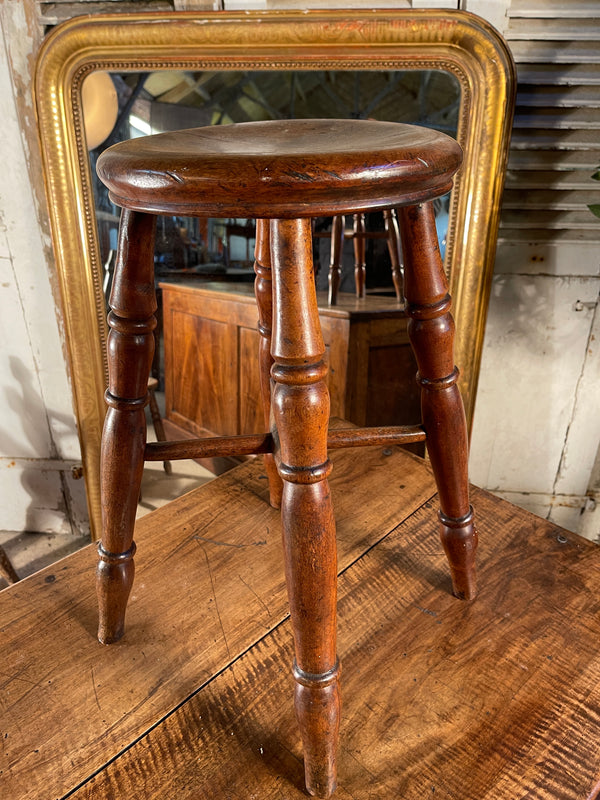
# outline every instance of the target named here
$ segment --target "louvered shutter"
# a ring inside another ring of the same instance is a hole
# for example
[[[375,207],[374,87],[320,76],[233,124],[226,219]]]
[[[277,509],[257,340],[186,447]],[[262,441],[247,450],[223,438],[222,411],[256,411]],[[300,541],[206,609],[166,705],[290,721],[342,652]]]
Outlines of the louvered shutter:
[[[501,222],[500,240],[515,242],[596,242],[600,241],[600,220],[593,216],[586,206],[600,202],[600,183],[591,179],[591,175],[600,163],[600,0],[513,0],[507,12],[509,20],[505,35],[517,63],[518,75],[517,105]]]

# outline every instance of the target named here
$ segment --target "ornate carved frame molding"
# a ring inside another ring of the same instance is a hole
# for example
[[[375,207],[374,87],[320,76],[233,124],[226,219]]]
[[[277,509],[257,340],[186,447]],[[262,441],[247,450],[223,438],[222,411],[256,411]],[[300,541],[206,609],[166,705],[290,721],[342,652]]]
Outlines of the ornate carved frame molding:
[[[34,89],[52,233],[63,307],[66,334],[93,536],[100,536],[99,464],[101,431],[105,412],[103,394],[106,383],[106,324],[95,216],[81,108],[81,82],[90,71],[215,70],[367,70],[436,69],[451,72],[460,82],[462,93],[458,138],[466,156],[452,196],[450,230],[446,259],[457,322],[456,360],[461,366],[461,385],[469,422],[472,417],[494,259],[499,213],[514,102],[515,72],[511,56],[501,37],[485,21],[463,12],[386,10],[352,12],[353,11],[171,13],[117,14],[75,18],[56,28],[45,40],[38,56]]]

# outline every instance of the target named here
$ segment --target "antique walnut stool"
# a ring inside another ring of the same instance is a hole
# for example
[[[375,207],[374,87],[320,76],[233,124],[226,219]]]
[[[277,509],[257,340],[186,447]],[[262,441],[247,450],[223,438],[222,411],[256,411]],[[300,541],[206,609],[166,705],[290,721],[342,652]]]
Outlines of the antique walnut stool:
[[[100,611],[99,640],[111,644],[123,635],[125,609],[134,574],[134,521],[144,461],[257,453],[265,454],[272,505],[281,506],[285,568],[295,646],[295,707],[304,747],[306,785],[309,793],[327,798],[336,786],[336,746],[339,724],[339,667],[336,652],[336,552],[334,519],[328,484],[328,448],[426,441],[439,492],[441,538],[448,558],[456,597],[474,598],[476,533],[468,497],[466,424],[453,359],[454,323],[435,228],[432,200],[450,190],[453,175],[461,163],[461,151],[455,140],[431,130],[387,122],[335,120],[291,120],[208,127],[140,138],[112,146],[99,158],[98,171],[114,202],[123,208],[117,261],[110,303],[108,351],[110,374],[102,449],[103,534],[97,578]],[[271,431],[266,434],[146,444],[144,407],[153,352],[156,302],[153,275],[154,232],[157,214],[257,219],[256,288],[259,321],[262,391]],[[410,339],[415,352],[422,395],[422,426],[328,430],[329,407],[324,346],[318,317],[312,261],[311,217],[359,213],[397,207],[405,262],[405,288]]]

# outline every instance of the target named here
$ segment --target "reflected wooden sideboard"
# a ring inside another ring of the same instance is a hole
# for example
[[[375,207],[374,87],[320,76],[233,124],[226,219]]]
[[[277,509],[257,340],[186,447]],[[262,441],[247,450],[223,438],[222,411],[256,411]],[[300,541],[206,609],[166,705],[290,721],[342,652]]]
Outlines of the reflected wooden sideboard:
[[[162,293],[166,408],[165,429],[169,439],[208,435],[230,435],[264,431],[259,389],[257,313],[252,284],[184,283],[161,282]],[[416,366],[407,336],[407,319],[393,297],[369,296],[358,302],[353,296],[341,294],[337,307],[329,307],[324,293],[318,295],[320,317],[329,365],[328,383],[331,399],[331,414],[359,425],[411,424],[419,421],[419,398],[415,380]],[[222,459],[212,461],[210,468],[219,473],[236,463]]]

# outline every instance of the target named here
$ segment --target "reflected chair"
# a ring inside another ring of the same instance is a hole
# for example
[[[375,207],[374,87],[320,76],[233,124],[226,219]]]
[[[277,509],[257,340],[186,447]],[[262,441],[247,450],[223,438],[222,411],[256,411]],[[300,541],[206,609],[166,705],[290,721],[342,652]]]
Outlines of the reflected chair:
[[[156,396],[156,392],[158,388],[158,380],[151,376],[148,380],[148,405],[150,410],[151,418],[157,441],[164,442],[167,438],[165,433],[162,419]],[[172,466],[168,460],[163,461],[163,469],[167,475],[172,475]]]
[[[265,453],[272,505],[281,506],[284,559],[295,647],[295,706],[304,748],[306,786],[310,794],[327,798],[336,787],[336,757],[340,710],[339,667],[336,650],[336,560],[335,527],[328,482],[330,448],[426,441],[439,492],[441,538],[449,563],[455,596],[466,599],[474,598],[476,538],[467,477],[467,428],[453,358],[454,323],[437,240],[432,200],[448,192],[462,156],[455,140],[431,130],[393,123],[358,120],[291,120],[208,127],[125,141],[102,153],[97,169],[114,202],[123,208],[109,319],[107,412],[102,445],[102,493],[103,531],[97,575],[101,642],[112,643],[123,635],[125,610],[134,575],[134,520],[144,461]],[[261,385],[269,430],[263,434],[146,444],[144,410],[153,351],[156,303],[153,274],[154,230],[158,214],[257,219],[256,279],[260,340]],[[405,263],[405,288],[410,340],[416,355],[422,398],[422,426],[329,430],[329,406],[324,345],[318,315],[312,261],[311,217],[353,214],[396,208]]]
[[[364,298],[366,283],[366,240],[371,238],[386,239],[391,265],[392,278],[397,302],[401,303],[403,299],[403,274],[402,255],[397,213],[395,209],[385,209],[383,213],[384,231],[366,231],[365,214],[360,212],[353,215],[353,229],[346,230],[344,216],[338,215],[332,218],[330,261],[328,279],[328,303],[332,306],[337,304],[338,295],[341,278],[343,245],[344,239],[352,239],[354,248],[354,274],[356,299]]]

